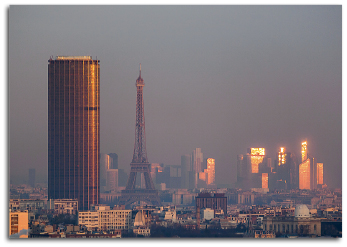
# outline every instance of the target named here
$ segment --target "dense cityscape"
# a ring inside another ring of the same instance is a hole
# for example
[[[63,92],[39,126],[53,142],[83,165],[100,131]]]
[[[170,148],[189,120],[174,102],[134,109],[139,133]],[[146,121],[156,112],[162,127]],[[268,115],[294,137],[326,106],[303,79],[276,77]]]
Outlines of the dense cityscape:
[[[149,163],[147,158],[144,110],[145,95],[143,91],[145,84],[141,74],[141,64],[135,85],[137,90],[136,105],[135,139],[133,158],[129,161],[130,173],[118,167],[118,156],[116,152],[105,154],[100,151],[100,103],[100,61],[88,56],[59,56],[48,59],[48,184],[36,183],[36,169],[28,169],[28,184],[10,185],[9,220],[9,238],[154,238],[163,237],[186,238],[198,237],[249,238],[293,238],[342,237],[342,190],[330,187],[325,183],[323,169],[324,165],[316,155],[310,153],[310,140],[305,138],[297,145],[302,148],[300,156],[287,151],[285,146],[278,147],[277,154],[267,154],[264,147],[245,147],[245,153],[233,158],[237,169],[237,182],[223,187],[216,179],[218,160],[214,157],[204,157],[202,149],[197,147],[188,154],[181,154],[181,164],[167,166],[161,163]]]

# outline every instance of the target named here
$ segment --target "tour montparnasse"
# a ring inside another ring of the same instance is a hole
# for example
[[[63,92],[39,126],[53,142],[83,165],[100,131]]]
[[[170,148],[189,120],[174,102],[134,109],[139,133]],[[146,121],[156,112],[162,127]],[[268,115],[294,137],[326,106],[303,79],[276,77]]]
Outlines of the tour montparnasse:
[[[130,164],[131,168],[130,173],[125,190],[122,191],[122,195],[118,203],[129,207],[133,203],[143,201],[155,205],[161,205],[160,200],[150,175],[150,163],[148,162],[146,148],[145,127],[144,106],[143,93],[144,81],[141,75],[141,63],[140,66],[139,76],[136,81],[137,94],[136,109],[135,141],[134,146],[134,150],[132,162]],[[144,178],[145,184],[145,188],[140,189],[136,188],[136,181],[137,173],[142,173]]]

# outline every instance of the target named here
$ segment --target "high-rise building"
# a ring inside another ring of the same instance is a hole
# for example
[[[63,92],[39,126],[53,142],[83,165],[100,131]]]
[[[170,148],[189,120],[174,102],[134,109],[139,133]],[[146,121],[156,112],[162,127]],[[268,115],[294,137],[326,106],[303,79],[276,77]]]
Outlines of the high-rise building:
[[[190,166],[191,156],[189,155],[182,155],[181,158],[181,188],[189,189],[189,176]]]
[[[48,199],[78,199],[79,209],[88,210],[91,205],[99,204],[100,190],[99,170],[100,136],[100,69],[99,60],[93,60],[91,56],[57,56],[56,59],[49,58],[48,63]]]
[[[262,163],[265,156],[265,148],[250,148],[251,160],[252,173],[258,173],[259,171],[259,164]]]
[[[207,185],[214,184],[215,182],[215,159],[212,158],[208,158],[207,161],[207,182],[206,180]]]
[[[269,188],[268,183],[268,173],[262,173],[262,188]]]
[[[308,190],[311,189],[310,184],[310,159],[307,159],[299,165],[299,189],[304,189]]]
[[[201,148],[196,148],[192,153],[192,169],[195,173],[195,188],[199,187],[198,186],[198,176],[201,171],[202,167],[203,157],[203,153],[201,152]]]
[[[108,169],[107,172],[106,187],[107,191],[113,191],[117,190],[118,186],[118,169]]]
[[[33,188],[35,187],[36,183],[36,169],[29,169],[29,185]]]
[[[280,151],[278,153],[278,166],[280,166],[286,163],[287,155],[286,151],[284,147],[280,147]]]
[[[100,188],[101,192],[103,192],[106,185],[106,181],[107,173],[106,175],[107,170],[111,168],[111,157],[107,154],[100,154]]]
[[[301,147],[302,163],[303,162],[308,158],[307,151],[307,141],[303,141],[305,142],[302,142]]]
[[[192,159],[193,171],[196,171],[194,172],[198,173],[202,171],[203,153],[201,152],[201,148],[196,148],[192,153]]]
[[[323,163],[317,163],[317,185],[323,185]]]
[[[108,169],[118,169],[118,155],[115,153],[109,153],[108,156],[109,154],[111,165],[110,163],[110,168]]]
[[[310,190],[311,188],[311,163],[312,163],[310,158],[308,157],[307,146],[307,140],[301,143],[301,150],[302,162],[299,166],[299,189],[303,189]]]
[[[237,181],[238,187],[245,189],[249,189],[252,187],[251,182],[252,166],[251,161],[250,149],[249,149],[247,154],[244,155],[240,154],[237,157]]]

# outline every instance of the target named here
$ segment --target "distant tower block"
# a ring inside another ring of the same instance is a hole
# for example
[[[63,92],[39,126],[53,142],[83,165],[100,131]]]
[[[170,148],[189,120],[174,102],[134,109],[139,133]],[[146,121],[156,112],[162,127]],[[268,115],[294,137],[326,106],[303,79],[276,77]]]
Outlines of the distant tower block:
[[[323,163],[317,163],[317,184],[323,185]]]
[[[91,206],[99,204],[100,194],[100,65],[99,60],[94,60],[89,56],[59,56],[54,60],[51,58],[48,62],[48,179],[48,199],[78,199],[78,204],[79,210],[89,210]]]
[[[140,70],[138,79],[136,81],[137,94],[136,111],[135,141],[134,148],[133,158],[131,164],[130,163],[131,169],[130,174],[127,182],[126,189],[122,191],[121,197],[118,203],[128,207],[135,202],[143,201],[153,205],[161,205],[157,190],[155,190],[154,184],[150,175],[150,163],[148,162],[146,149],[145,128],[144,105],[143,97],[143,93],[144,81],[141,76],[141,63],[140,65]],[[138,189],[136,187],[136,181],[137,173],[143,174],[144,182],[144,188]]]

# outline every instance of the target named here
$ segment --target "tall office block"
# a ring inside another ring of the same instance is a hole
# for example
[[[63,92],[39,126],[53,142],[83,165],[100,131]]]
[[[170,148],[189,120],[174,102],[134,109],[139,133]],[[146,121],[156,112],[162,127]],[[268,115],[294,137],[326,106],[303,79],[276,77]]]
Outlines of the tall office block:
[[[215,182],[215,159],[211,158],[208,158],[207,161],[207,185],[212,184],[216,183]]]
[[[299,189],[305,189],[310,190],[311,188],[311,163],[312,163],[310,158],[308,157],[307,146],[307,140],[301,143],[301,151],[302,161],[300,165],[299,166]]]
[[[196,148],[192,153],[192,160],[193,170],[197,173],[201,172],[202,170],[203,154],[201,151],[201,148]]]
[[[278,153],[278,166],[284,165],[285,164],[287,159],[287,155],[285,147],[280,147],[280,151]]]
[[[268,183],[268,173],[262,173],[262,188],[269,188]]]
[[[195,188],[199,187],[198,186],[198,176],[201,171],[202,167],[203,157],[203,153],[201,152],[201,148],[196,148],[192,153],[192,169],[195,173]]]
[[[189,189],[189,176],[190,166],[191,156],[189,155],[182,155],[181,158],[181,188]]]
[[[305,142],[302,142],[301,147],[302,163],[303,162],[308,158],[307,151],[307,141],[303,141]]]
[[[252,173],[258,173],[259,171],[259,164],[262,163],[265,156],[265,148],[250,148],[251,160]]]
[[[299,189],[304,189],[308,190],[311,189],[310,182],[310,159],[307,159],[299,165]]]
[[[111,165],[110,163],[110,168],[108,169],[118,169],[118,155],[115,153],[109,153],[108,156],[109,154]]]
[[[317,163],[317,185],[323,185],[323,163]]]
[[[108,169],[111,169],[111,157],[107,154],[100,154],[100,164],[99,162],[100,170],[100,186],[101,192],[103,192],[105,187],[106,187],[106,178],[107,174],[106,173]]]
[[[99,203],[100,182],[99,177],[100,129],[99,125],[100,121],[100,69],[99,60],[94,60],[89,56],[68,57],[62,56],[57,56],[56,59],[49,59],[48,63],[48,199],[78,199],[79,209],[87,210],[91,206]]]
[[[107,173],[106,186],[107,191],[113,191],[117,190],[118,186],[118,169],[108,169],[106,173]]]
[[[244,155],[240,154],[237,157],[237,181],[238,187],[245,189],[249,189],[252,187],[251,184],[252,165],[251,160],[250,149],[249,149],[247,154]]]

